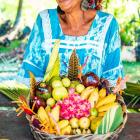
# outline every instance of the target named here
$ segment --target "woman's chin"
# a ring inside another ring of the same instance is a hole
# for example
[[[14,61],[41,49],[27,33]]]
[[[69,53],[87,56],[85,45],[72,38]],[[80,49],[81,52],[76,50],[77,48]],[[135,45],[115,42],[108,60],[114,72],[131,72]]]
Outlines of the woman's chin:
[[[63,11],[66,12],[70,10],[72,6],[71,0],[61,0],[63,1],[60,0],[60,2],[58,4]]]

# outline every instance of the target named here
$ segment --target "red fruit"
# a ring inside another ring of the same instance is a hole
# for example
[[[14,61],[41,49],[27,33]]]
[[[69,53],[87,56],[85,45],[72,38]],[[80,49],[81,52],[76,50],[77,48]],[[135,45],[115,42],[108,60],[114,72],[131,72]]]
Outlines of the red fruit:
[[[41,129],[41,125],[39,124],[41,124],[39,120],[35,118],[34,118],[32,122],[33,126],[39,129]]]
[[[82,77],[82,82],[85,87],[92,86],[97,87],[99,83],[99,77],[95,74],[92,72],[90,72],[88,73],[83,76]]]
[[[46,106],[46,102],[42,99],[36,96],[31,100],[30,101],[31,108],[33,105],[35,101],[35,105],[34,110],[36,113],[37,111],[41,106],[45,108]]]

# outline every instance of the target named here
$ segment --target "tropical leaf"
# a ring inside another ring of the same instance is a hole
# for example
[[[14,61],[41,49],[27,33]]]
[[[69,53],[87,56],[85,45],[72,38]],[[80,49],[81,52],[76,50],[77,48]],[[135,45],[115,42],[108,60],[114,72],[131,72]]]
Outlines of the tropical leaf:
[[[78,72],[79,60],[77,55],[76,54],[76,50],[74,49],[71,55],[69,62],[68,76],[68,78],[71,80],[76,80],[78,76]]]
[[[106,133],[115,131],[120,125],[123,121],[123,114],[122,109],[120,105],[116,105],[118,106],[115,106],[110,109],[109,110],[104,117],[100,124],[96,130],[95,134],[106,134]]]
[[[18,97],[22,95],[23,96],[25,96],[25,98],[28,98],[29,93],[29,89],[26,85],[18,83],[14,81],[6,81],[2,83],[0,83],[0,93],[3,94],[12,100],[14,100],[14,101],[18,99]]]
[[[53,68],[49,73],[47,79],[46,77],[46,82],[50,81],[51,78],[55,76],[59,76],[60,72],[60,62],[59,55],[58,55],[53,67]]]
[[[30,78],[30,97],[33,98],[36,90],[36,80],[34,74],[31,72],[29,72]]]
[[[140,84],[136,83],[127,82],[126,84],[127,88],[126,87],[125,92],[129,95],[131,95],[140,96]]]
[[[59,50],[60,40],[57,40],[54,45],[50,58],[46,71],[45,75],[44,76],[44,80],[42,81],[47,82],[51,79],[50,76],[52,74],[49,74],[53,72],[52,71],[53,69],[57,69],[54,71],[58,71],[55,73],[58,73],[60,68],[58,65],[61,65],[57,63],[61,63],[57,61],[59,61],[58,57],[59,53],[58,55]],[[55,68],[56,65],[57,65],[59,67]],[[56,62],[57,64],[55,64]]]

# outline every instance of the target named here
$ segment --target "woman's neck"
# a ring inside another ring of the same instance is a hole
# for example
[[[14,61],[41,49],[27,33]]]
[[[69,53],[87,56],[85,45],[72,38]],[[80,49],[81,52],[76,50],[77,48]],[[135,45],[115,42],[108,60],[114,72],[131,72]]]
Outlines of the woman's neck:
[[[83,24],[84,18],[84,11],[80,10],[82,9],[77,10],[77,8],[74,12],[74,9],[72,12],[68,12],[68,14],[66,11],[65,16],[65,21],[68,26],[72,29],[79,29],[79,27]]]

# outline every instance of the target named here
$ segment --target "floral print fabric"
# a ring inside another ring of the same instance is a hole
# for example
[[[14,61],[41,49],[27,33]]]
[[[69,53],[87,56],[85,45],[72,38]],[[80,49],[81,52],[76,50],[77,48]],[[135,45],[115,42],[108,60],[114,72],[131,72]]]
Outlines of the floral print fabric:
[[[61,64],[61,75],[67,74],[68,68],[68,62],[73,49],[77,49],[76,50],[81,66],[87,60],[86,66],[83,70],[83,74],[90,71],[95,73],[101,78],[105,78],[109,80],[113,87],[114,86],[118,77],[123,77],[123,67],[121,61],[120,47],[121,45],[119,33],[119,27],[117,22],[115,18],[111,15],[107,13],[101,11],[97,11],[95,18],[92,22],[92,24],[87,34],[83,36],[77,36],[79,37],[73,36],[65,35],[62,30],[57,13],[57,9],[52,9],[48,10],[45,10],[39,13],[31,33],[26,49],[23,62],[19,71],[18,76],[18,80],[23,81],[27,86],[29,83],[29,76],[28,71],[32,71],[37,78],[37,80],[41,80],[43,78],[49,59],[54,43],[56,39],[60,39],[61,41],[59,49],[59,52]]]

